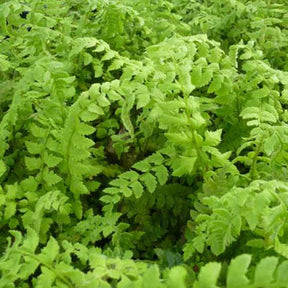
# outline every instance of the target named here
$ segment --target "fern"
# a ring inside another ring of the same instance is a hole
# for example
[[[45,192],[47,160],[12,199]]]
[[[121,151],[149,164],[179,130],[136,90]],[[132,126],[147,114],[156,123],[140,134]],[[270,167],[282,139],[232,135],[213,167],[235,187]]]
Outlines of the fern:
[[[229,191],[224,195],[218,198],[214,196],[203,198],[203,203],[211,209],[211,214],[199,214],[195,220],[200,223],[196,229],[196,233],[197,237],[193,240],[194,246],[197,250],[202,251],[204,247],[199,246],[199,242],[203,241],[210,246],[213,253],[218,255],[224,252],[227,246],[231,245],[240,235],[243,231],[248,230],[252,231],[261,244],[268,249],[272,248],[276,245],[278,237],[282,237],[286,232],[286,227],[284,219],[287,217],[285,210],[286,202],[282,200],[284,196],[287,192],[287,188],[284,182],[276,181],[259,181],[252,182],[247,188],[235,188]],[[253,245],[253,241],[249,244]]]
[[[97,285],[104,285],[109,286],[108,279],[114,283],[119,283],[119,285],[143,285],[149,279],[155,287],[187,287],[185,279],[187,274],[183,267],[175,267],[171,269],[166,277],[162,280],[157,266],[148,266],[144,263],[137,264],[130,260],[112,259],[104,255],[98,249],[88,249],[82,245],[73,245],[66,241],[60,246],[52,236],[46,246],[36,252],[39,242],[37,235],[34,230],[28,230],[27,236],[24,239],[19,232],[13,231],[12,233],[15,238],[14,243],[7,249],[7,257],[2,257],[0,263],[1,270],[6,272],[2,275],[0,283],[1,287],[13,286],[17,279],[25,279],[34,274],[37,268],[40,267],[42,271],[41,275],[33,280],[33,285],[37,287],[49,283],[49,285],[60,285],[63,287],[90,287]],[[251,255],[243,254],[231,261],[224,279],[226,283],[225,287],[261,287],[287,287],[287,281],[286,271],[287,267],[287,261],[278,264],[279,261],[277,257],[267,257],[261,260],[256,266],[253,276],[249,272],[249,279],[247,275],[248,268],[251,261]],[[218,286],[218,280],[221,267],[220,263],[211,262],[202,267],[197,280],[194,282],[193,287],[224,287],[223,285]],[[70,266],[72,263],[71,255],[75,255],[80,263],[84,265],[89,262],[91,272],[86,274]]]
[[[228,268],[226,279],[226,283],[225,287],[229,288],[244,287],[287,287],[287,277],[285,271],[287,268],[287,261],[284,261],[278,265],[278,261],[277,257],[267,257],[263,259],[256,265],[255,270],[253,277],[247,277],[248,268],[251,261],[251,255],[244,254],[232,260]],[[209,263],[202,268],[199,275],[199,279],[195,284],[194,282],[193,288],[200,287],[223,287],[222,285],[218,286],[217,283],[221,268],[221,264],[217,263]]]
[[[280,264],[280,259],[287,258],[287,120],[287,8],[284,1],[189,1],[185,0],[133,1],[108,0],[64,3],[54,0],[45,3],[40,0],[22,2],[11,0],[0,5],[0,186],[0,240],[1,248],[0,269],[0,287],[256,287],[286,287],[286,260]]]
[[[137,163],[132,166],[133,170],[124,173],[119,175],[119,178],[114,180],[110,182],[111,187],[105,189],[104,191],[107,195],[103,196],[101,200],[106,203],[115,203],[119,202],[121,198],[121,193],[126,197],[130,197],[133,195],[137,199],[141,197],[144,191],[144,186],[152,194],[155,190],[158,183],[161,185],[165,184],[168,179],[168,171],[164,164],[166,159],[160,153],[156,153],[148,157],[144,160]]]
[[[150,267],[145,263],[136,263],[129,259],[115,259],[108,257],[95,248],[88,249],[83,245],[78,244],[74,245],[65,240],[61,246],[52,236],[48,241],[47,245],[39,250],[39,240],[35,231],[29,228],[25,238],[17,231],[11,232],[15,239],[12,245],[11,241],[6,252],[6,257],[2,257],[0,263],[1,270],[3,273],[0,282],[1,287],[15,286],[13,284],[22,279],[27,279],[34,274],[38,266],[41,270],[41,275],[33,280],[32,285],[36,287],[41,287],[41,285],[57,285],[63,287],[95,287],[95,285],[110,286],[108,283],[111,281],[115,284],[124,285],[144,285],[148,278],[153,276],[153,284],[160,285],[162,281],[160,277],[159,269],[155,266]],[[174,283],[174,287],[180,283],[181,287],[186,287],[185,284],[186,271],[181,266],[170,270],[166,280],[169,284]],[[82,272],[76,267],[72,267],[72,256],[76,256],[78,264],[90,266],[90,272],[86,274]]]

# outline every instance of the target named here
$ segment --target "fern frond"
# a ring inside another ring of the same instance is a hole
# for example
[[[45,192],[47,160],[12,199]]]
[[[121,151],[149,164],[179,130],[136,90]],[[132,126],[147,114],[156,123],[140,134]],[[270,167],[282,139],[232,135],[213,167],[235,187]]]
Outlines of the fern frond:
[[[158,152],[133,165],[131,170],[119,175],[117,179],[111,181],[110,184],[112,187],[107,188],[103,191],[106,195],[101,198],[103,202],[108,203],[115,203],[119,202],[121,198],[121,193],[125,197],[131,197],[133,194],[136,199],[141,197],[146,188],[150,193],[154,192],[158,184],[162,185],[165,184],[168,179],[168,171],[165,165],[165,158],[161,155],[162,154]]]
[[[255,267],[248,269],[251,262],[251,255],[246,254],[242,254],[231,261],[228,267],[227,275],[225,275],[226,281],[225,288],[237,288],[239,287],[248,288],[264,287],[262,288],[279,287],[288,287],[287,280],[288,280],[286,270],[288,267],[288,261],[284,261],[279,264],[279,259],[276,257],[265,257],[256,265],[254,274],[248,273]],[[201,270],[197,281],[194,283],[193,288],[213,287],[217,288],[223,287],[218,280],[220,278],[221,264],[217,263],[207,263]]]
[[[206,245],[210,246],[213,253],[218,255],[224,252],[231,243],[237,241],[237,239],[243,231],[249,229],[257,237],[261,237],[266,243],[267,248],[273,247],[278,239],[288,228],[283,220],[288,216],[287,211],[287,203],[281,199],[287,194],[288,188],[284,182],[278,181],[262,181],[253,181],[247,188],[233,188],[225,194],[218,198],[214,196],[204,198],[202,202],[211,209],[211,214],[199,214],[196,220],[201,223],[198,230],[196,228],[196,233],[200,238],[204,228],[207,234]]]

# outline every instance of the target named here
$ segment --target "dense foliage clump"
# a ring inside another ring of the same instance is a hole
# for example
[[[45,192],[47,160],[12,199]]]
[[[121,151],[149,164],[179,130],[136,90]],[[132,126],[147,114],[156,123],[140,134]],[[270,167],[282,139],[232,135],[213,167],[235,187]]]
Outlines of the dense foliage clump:
[[[123,0],[56,1],[28,0],[24,1],[0,1],[0,253],[0,287],[81,287],[85,288],[106,287],[162,287],[177,288],[256,287],[279,288],[288,287],[288,169],[288,28],[288,8],[284,1],[253,1]]]

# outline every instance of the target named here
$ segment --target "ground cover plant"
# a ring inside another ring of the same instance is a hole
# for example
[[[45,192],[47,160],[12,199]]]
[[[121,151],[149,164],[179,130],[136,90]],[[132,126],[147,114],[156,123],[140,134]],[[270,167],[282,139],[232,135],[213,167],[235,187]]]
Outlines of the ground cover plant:
[[[288,288],[288,186],[287,182],[288,144],[288,80],[287,43],[288,9],[284,1],[253,1],[131,0],[45,1],[40,0],[0,1],[0,287],[82,287],[88,288],[101,287],[237,288]]]

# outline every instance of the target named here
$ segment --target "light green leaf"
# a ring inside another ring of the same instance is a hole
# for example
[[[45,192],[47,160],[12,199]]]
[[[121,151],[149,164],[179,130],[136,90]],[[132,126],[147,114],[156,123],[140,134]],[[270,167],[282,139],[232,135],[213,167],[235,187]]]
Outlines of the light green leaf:
[[[101,59],[101,61],[106,61],[111,59],[115,56],[116,56],[117,53],[115,51],[111,50],[105,53],[105,54]]]
[[[133,139],[134,137],[134,127],[131,121],[130,116],[129,110],[127,106],[125,104],[122,108],[121,113],[121,119],[124,126],[131,136]]]
[[[47,133],[47,129],[39,127],[39,126],[33,123],[32,125],[31,123],[31,131],[34,136],[38,138],[45,138],[45,137]]]
[[[139,176],[139,174],[137,172],[133,171],[128,171],[123,173],[118,177],[125,179],[126,179],[132,182],[133,181],[137,180]]]
[[[201,87],[209,84],[209,83],[213,76],[213,71],[212,69],[208,67],[209,68],[205,69],[203,74],[202,75],[202,80]]]
[[[150,101],[150,95],[148,91],[147,92],[147,93],[138,94],[136,95],[137,103],[137,109],[139,109],[146,106]]]
[[[82,135],[90,135],[94,133],[95,132],[95,128],[90,125],[86,124],[82,122],[78,123],[77,124],[78,127],[76,128],[80,130],[78,132]]]
[[[142,195],[144,190],[143,187],[139,181],[135,181],[137,182],[132,182],[134,183],[130,184],[131,189],[132,187],[133,193],[135,195],[136,199],[139,199]]]
[[[193,157],[181,156],[179,158],[173,159],[172,166],[173,171],[172,175],[180,177],[184,175],[188,175],[192,173],[193,172],[195,163],[197,159],[197,157]]]
[[[41,158],[31,157],[26,157],[25,160],[25,162],[27,169],[31,171],[40,169],[40,168],[42,164],[42,160]]]
[[[248,287],[249,280],[246,276],[250,262],[251,262],[251,256],[246,254],[244,254],[232,260],[229,266],[227,276],[227,288],[239,288]]]
[[[108,71],[111,71],[120,69],[124,64],[125,63],[124,60],[120,59],[115,59],[109,67],[108,66]]]
[[[24,191],[34,192],[36,191],[38,186],[38,182],[36,181],[34,177],[31,177],[27,178],[20,183],[21,187],[23,187]]]
[[[7,56],[5,55],[0,54],[0,71],[6,72],[4,71],[6,71],[11,67],[11,63],[7,60],[6,61]]]
[[[278,258],[274,257],[267,257],[263,259],[262,259],[258,265],[256,267],[254,281],[254,285],[257,287],[269,287],[274,281],[274,273],[278,263]]]
[[[0,177],[5,173],[7,169],[5,164],[3,160],[0,160]]]
[[[49,270],[47,267],[43,266],[41,268],[41,272],[42,272],[35,280],[35,282],[34,287],[37,288],[49,287],[53,287],[53,284],[56,278],[56,273],[55,275],[54,271]]]
[[[274,133],[269,137],[265,139],[264,145],[264,149],[265,153],[269,156],[271,156],[273,152],[275,152],[276,147],[280,145],[281,145],[281,143],[279,137]]]
[[[164,287],[161,285],[160,278],[160,274],[159,269],[157,265],[152,265],[152,266],[146,269],[143,276],[143,279],[141,288],[151,288],[151,285],[153,285],[153,287],[157,288]]]
[[[83,53],[83,58],[84,62],[83,60],[85,66],[90,64],[92,62],[93,58],[93,56],[91,54],[87,53]]]
[[[159,183],[161,184],[159,185],[163,185],[167,182],[169,174],[167,168],[165,166],[161,165],[153,169],[155,172],[155,174]]]
[[[154,192],[157,186],[157,182],[155,178],[156,177],[149,173],[147,173],[140,177],[140,179],[143,183],[144,181],[145,186],[147,187],[149,192],[152,193]]]
[[[179,267],[173,267],[169,272],[168,278],[167,281],[167,287],[172,288],[186,288],[186,280],[187,272],[184,267],[183,267],[177,266]]]
[[[42,145],[39,144],[41,143],[37,143],[30,141],[26,141],[25,144],[29,153],[33,155],[41,154],[42,149],[43,149]]]
[[[281,243],[278,238],[279,237],[276,237],[274,247],[275,251],[279,254],[288,259],[288,245],[286,244]]]
[[[288,280],[288,272],[287,274],[288,268],[288,261],[283,261],[278,267],[278,268],[276,272],[276,276],[277,280],[276,282],[277,284],[275,286],[277,287],[278,284],[279,287],[283,286],[284,288],[286,284],[287,286]]]
[[[33,257],[26,256],[25,259],[25,264],[22,264],[21,267],[20,271],[18,273],[18,277],[23,279],[27,279],[29,276],[33,275],[35,271],[39,265],[40,264],[38,260],[31,258]]]
[[[118,187],[127,187],[129,183],[130,182],[124,179],[115,179],[111,181],[110,184],[110,185]]]
[[[131,189],[127,187],[121,187],[121,189],[120,187],[121,191],[126,198],[127,196],[127,198],[132,196],[133,193]]]
[[[101,62],[93,61],[94,75],[95,78],[98,78],[102,76],[103,74],[103,67]]]
[[[62,179],[62,178],[56,174],[52,171],[47,169],[44,169],[43,174],[43,178],[46,183],[50,186],[54,185],[63,180]]]
[[[149,161],[144,160],[142,161],[140,161],[133,165],[133,168],[138,170],[142,172],[146,172],[150,170],[151,169],[151,165],[147,162]]]
[[[121,190],[117,187],[118,188],[112,187],[107,187],[109,188],[105,188],[104,191],[105,193],[115,195],[113,194],[118,194],[120,191]]]
[[[217,146],[221,141],[221,139],[222,129],[219,129],[215,131],[205,131],[205,140],[203,144],[205,147],[205,145],[210,146]]]
[[[96,114],[103,115],[104,115],[104,112],[102,108],[94,103],[90,104],[88,107],[88,111]]]
[[[55,260],[59,253],[59,246],[56,240],[52,237],[51,236],[46,246],[41,250],[41,254],[38,256],[45,264],[52,265],[54,260]]]
[[[76,196],[77,194],[76,198],[77,197],[80,195],[85,194],[89,194],[89,191],[85,185],[84,185],[82,181],[77,178],[73,178],[70,185],[71,190]]]
[[[52,154],[48,154],[47,150],[46,152],[45,150],[44,157],[44,163],[50,168],[52,168],[58,165],[63,159],[59,157],[53,156]]]
[[[38,247],[39,241],[39,237],[35,230],[29,227],[27,229],[27,233],[22,245],[21,249],[26,250],[24,251],[29,252],[33,254],[34,254],[37,247]]]
[[[108,44],[103,41],[104,42],[97,43],[97,45],[95,49],[92,51],[99,52],[103,52],[104,50],[108,48]]]
[[[105,195],[101,197],[100,200],[101,201],[108,204],[111,203],[115,204],[119,202],[121,199],[122,198],[118,195],[111,196],[109,195]]]
[[[4,219],[6,219],[6,220],[11,218],[11,217],[15,215],[16,211],[16,202],[12,201],[8,201],[10,202],[6,202],[5,212],[4,215]]]
[[[201,269],[198,279],[193,286],[193,288],[219,288],[219,286],[217,284],[217,280],[219,276],[221,269],[221,264],[217,263],[212,263],[212,262],[207,264],[203,267]]]
[[[203,67],[199,65],[199,66],[194,67],[191,74],[191,80],[192,84],[196,86],[197,87],[201,87],[202,85],[202,69]]]
[[[222,83],[224,80],[224,76],[222,75],[218,75],[214,77],[208,89],[208,93],[211,93],[216,92],[221,89],[222,85]]]

